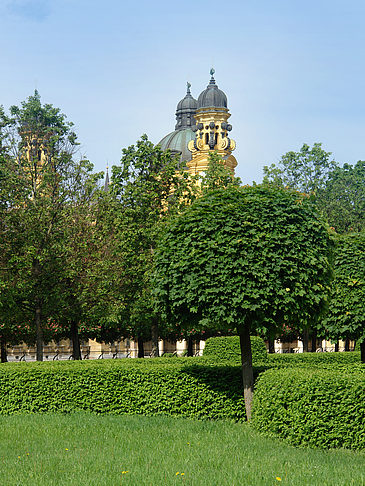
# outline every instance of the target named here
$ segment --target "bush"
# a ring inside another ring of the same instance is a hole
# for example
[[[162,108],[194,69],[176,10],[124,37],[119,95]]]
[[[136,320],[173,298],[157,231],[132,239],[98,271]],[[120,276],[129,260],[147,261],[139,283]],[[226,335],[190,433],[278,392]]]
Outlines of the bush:
[[[361,365],[360,354],[359,352],[324,352],[322,353],[305,353],[283,354],[272,354],[268,355],[268,361],[270,366],[283,368],[290,367],[319,367],[323,369],[345,368],[349,373],[352,369],[357,371],[363,369],[365,372],[365,368]]]
[[[143,360],[117,360],[47,363],[8,363],[0,366],[0,414],[6,415],[28,413],[38,413],[86,411],[99,414],[118,414],[167,415],[196,418],[245,420],[245,410],[243,397],[241,372],[239,366],[214,366],[201,358],[161,359]]]
[[[365,449],[365,375],[361,373],[351,373],[323,370],[302,369],[298,370],[292,369],[269,370],[261,374],[256,385],[253,406],[252,425],[258,430],[279,436],[287,440],[294,445],[307,445],[325,448],[342,447],[354,449]]]
[[[203,356],[208,357],[212,357],[219,360],[226,360],[239,363],[241,359],[239,336],[224,336],[220,337],[212,337],[207,339],[203,353]],[[251,342],[253,363],[263,362],[268,359],[268,355],[264,341],[259,337],[255,336],[251,336]]]

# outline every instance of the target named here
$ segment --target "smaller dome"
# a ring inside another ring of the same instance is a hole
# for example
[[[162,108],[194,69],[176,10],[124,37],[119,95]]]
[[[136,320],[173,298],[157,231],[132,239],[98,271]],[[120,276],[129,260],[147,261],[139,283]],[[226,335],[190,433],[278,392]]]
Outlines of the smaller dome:
[[[190,89],[191,86],[190,83],[187,83],[187,93],[183,99],[178,103],[177,108],[177,112],[181,110],[194,110],[194,113],[197,107],[197,100],[194,99],[191,94]]]
[[[188,144],[190,141],[195,139],[195,134],[192,129],[188,128],[177,130],[170,133],[163,138],[158,144],[162,150],[169,150],[175,154],[181,154],[180,161],[190,161],[192,157],[191,153],[188,149]]]
[[[200,94],[198,98],[197,109],[206,108],[212,108],[227,109],[227,98],[224,92],[218,88],[216,84],[213,76],[215,71],[212,68],[210,72],[211,78],[209,84],[205,90]]]
[[[197,101],[192,96],[190,90],[190,83],[187,83],[187,93],[183,99],[178,103],[176,113],[176,121],[175,130],[179,130],[183,129],[188,128],[195,125],[195,120],[194,116],[196,112],[197,106]]]

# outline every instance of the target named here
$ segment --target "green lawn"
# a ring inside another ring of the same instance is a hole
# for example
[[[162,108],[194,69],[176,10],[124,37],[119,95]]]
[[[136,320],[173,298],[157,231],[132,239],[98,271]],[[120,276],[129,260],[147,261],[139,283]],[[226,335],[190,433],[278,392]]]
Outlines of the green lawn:
[[[34,415],[0,417],[0,486],[24,486],[83,485],[87,486],[148,485],[182,485],[222,486],[300,485],[321,486],[330,485],[365,486],[365,454],[342,450],[328,451],[296,449],[276,440],[265,438],[252,431],[248,425],[223,422],[196,421],[163,417],[123,416],[97,416],[89,414],[57,415]]]

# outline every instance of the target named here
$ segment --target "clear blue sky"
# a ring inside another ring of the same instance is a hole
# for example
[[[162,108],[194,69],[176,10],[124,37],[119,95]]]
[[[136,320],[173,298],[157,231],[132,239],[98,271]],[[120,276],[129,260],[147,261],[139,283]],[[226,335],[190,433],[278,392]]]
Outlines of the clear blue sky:
[[[325,148],[341,163],[365,159],[365,72],[364,61],[365,43],[365,1],[291,0],[174,1],[120,0],[0,0],[0,103],[6,108],[27,98],[37,87],[43,101],[59,107],[75,124],[83,152],[99,170],[119,162],[122,148],[132,144],[145,132],[154,143],[174,129],[176,104],[185,94],[186,81],[191,81],[193,94],[196,98],[209,82],[209,69],[214,66],[216,82],[227,95],[233,129],[231,134],[238,144],[235,153],[238,163],[237,173],[245,183],[261,180],[263,165],[278,161],[281,155],[290,150],[298,150],[303,143],[322,142]]]

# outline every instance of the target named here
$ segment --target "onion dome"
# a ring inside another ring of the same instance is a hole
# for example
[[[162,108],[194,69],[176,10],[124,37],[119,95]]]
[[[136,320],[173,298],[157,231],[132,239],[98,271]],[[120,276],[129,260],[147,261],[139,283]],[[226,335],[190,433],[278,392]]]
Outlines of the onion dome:
[[[183,129],[195,125],[195,121],[194,116],[196,112],[197,106],[197,102],[192,96],[190,90],[191,84],[187,82],[187,93],[183,99],[178,103],[176,111],[176,118],[177,122],[175,126],[175,130]]]
[[[187,82],[187,92],[184,98],[178,103],[176,111],[176,118],[177,122],[175,126],[175,131],[168,134],[157,144],[164,150],[169,150],[174,154],[181,154],[180,161],[190,161],[192,156],[191,152],[188,149],[188,145],[189,141],[195,139],[195,133],[192,128],[195,128],[195,120],[194,116],[197,108],[197,101],[192,96],[190,90],[191,85]]]
[[[225,94],[222,90],[218,89],[218,87],[213,76],[216,71],[212,68],[210,72],[211,76],[210,82],[206,89],[200,94],[198,98],[197,109],[215,108],[216,109],[227,109],[227,98]]]

